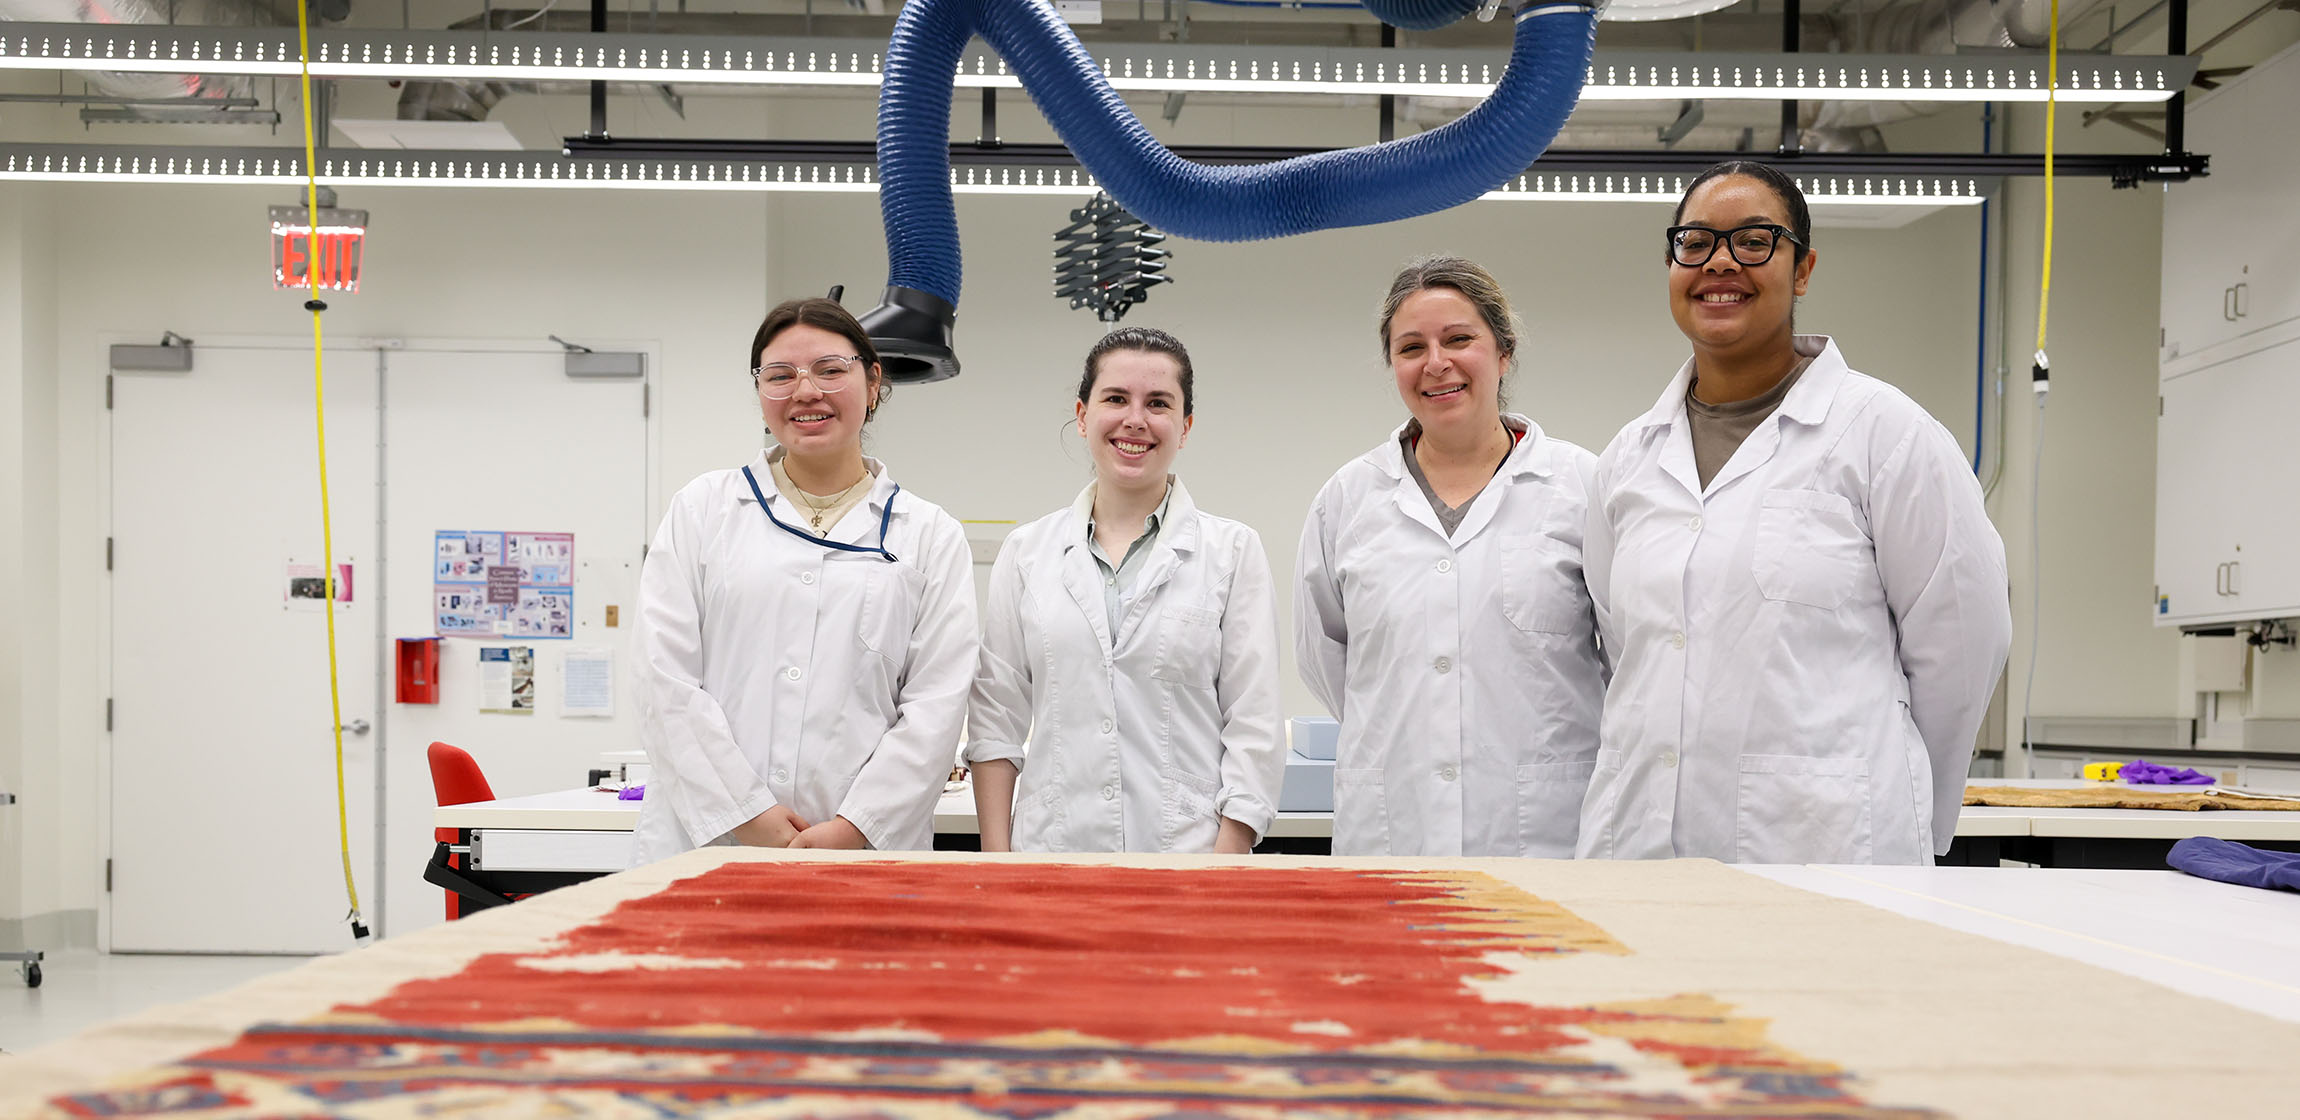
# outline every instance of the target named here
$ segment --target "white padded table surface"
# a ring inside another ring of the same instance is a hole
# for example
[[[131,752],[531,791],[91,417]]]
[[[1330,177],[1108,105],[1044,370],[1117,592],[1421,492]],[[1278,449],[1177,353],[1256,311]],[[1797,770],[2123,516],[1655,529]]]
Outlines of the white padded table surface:
[[[2013,944],[2027,946],[2295,1022],[2300,1022],[2300,894],[2229,885],[2172,871],[1958,867],[1780,866],[1742,866],[1743,871],[1807,890],[1865,902],[1888,911]]]

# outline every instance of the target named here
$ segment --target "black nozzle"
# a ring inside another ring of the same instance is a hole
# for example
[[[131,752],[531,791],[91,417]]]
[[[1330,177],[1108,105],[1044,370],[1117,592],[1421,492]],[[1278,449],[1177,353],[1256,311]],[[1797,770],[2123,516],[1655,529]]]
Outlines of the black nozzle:
[[[931,293],[900,286],[888,286],[880,305],[860,317],[860,322],[879,355],[886,378],[895,384],[923,384],[956,377],[961,369],[952,344],[956,307]]]

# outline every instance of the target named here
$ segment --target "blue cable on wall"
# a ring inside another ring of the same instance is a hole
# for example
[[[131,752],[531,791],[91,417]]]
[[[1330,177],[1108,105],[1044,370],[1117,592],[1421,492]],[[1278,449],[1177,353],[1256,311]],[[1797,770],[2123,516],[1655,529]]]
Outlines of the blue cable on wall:
[[[919,382],[956,376],[958,363],[949,341],[963,280],[947,144],[955,74],[966,42],[977,33],[1004,59],[1040,111],[1083,164],[1119,203],[1161,231],[1203,240],[1254,240],[1411,218],[1468,202],[1525,171],[1548,146],[1578,100],[1595,37],[1596,0],[1520,4],[1509,65],[1494,93],[1463,118],[1406,139],[1251,166],[1204,166],[1177,157],[1149,134],[1059,16],[1034,0],[915,0],[902,8],[886,52],[878,120],[880,197],[891,268],[885,297],[863,320],[893,380]],[[1392,25],[1414,30],[1443,26],[1479,10],[1482,0],[1367,0],[1364,8]]]

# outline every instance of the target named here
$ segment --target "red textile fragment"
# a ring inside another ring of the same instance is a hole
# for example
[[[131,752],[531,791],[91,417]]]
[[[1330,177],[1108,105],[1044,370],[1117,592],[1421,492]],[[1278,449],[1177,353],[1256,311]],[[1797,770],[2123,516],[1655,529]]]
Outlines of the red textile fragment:
[[[729,864],[628,903],[540,954],[483,956],[455,977],[409,983],[360,1010],[399,1023],[450,1026],[551,1019],[602,1031],[719,1024],[779,1034],[892,1028],[928,1032],[950,1042],[1002,1038],[1058,1029],[1134,1044],[1219,1035],[1245,1035],[1330,1050],[1409,1038],[1521,1054],[1568,1043],[1554,1026],[1613,1018],[1611,1012],[1487,1002],[1466,981],[1495,972],[1481,954],[1544,948],[1477,924],[1488,915],[1460,901],[1458,877],[1319,869],[1246,869],[1206,872],[1010,863],[744,863]],[[602,953],[674,956],[721,967],[554,972],[534,968],[537,959]]]

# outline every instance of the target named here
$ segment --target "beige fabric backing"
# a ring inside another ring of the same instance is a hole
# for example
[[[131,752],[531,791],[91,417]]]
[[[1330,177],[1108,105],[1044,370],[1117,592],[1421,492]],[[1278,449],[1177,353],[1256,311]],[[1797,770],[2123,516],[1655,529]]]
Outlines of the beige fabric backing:
[[[1486,988],[1489,998],[1572,1005],[1699,995],[1721,1001],[1736,1016],[1768,1020],[1771,1045],[1855,1071],[1856,1089],[1874,1105],[1933,1107],[1961,1117],[2290,1117],[2300,1111],[2300,1026],[2068,960],[1778,884],[1706,860],[1635,863],[1503,860],[1254,859],[1257,865],[1396,868],[1447,867],[1479,870],[1573,911],[1627,946],[1630,954],[1503,959],[1511,974]],[[289,970],[200,1001],[155,1009],[17,1057],[0,1059],[0,1116],[30,1115],[46,1097],[225,1043],[250,1023],[307,1018],[340,1003],[369,1000],[405,980],[451,974],[479,953],[524,950],[676,879],[734,860],[891,858],[875,854],[710,848]],[[1214,856],[1070,857],[1071,861],[1176,867],[1239,862]],[[918,853],[904,859],[958,862],[985,858],[963,853]]]

